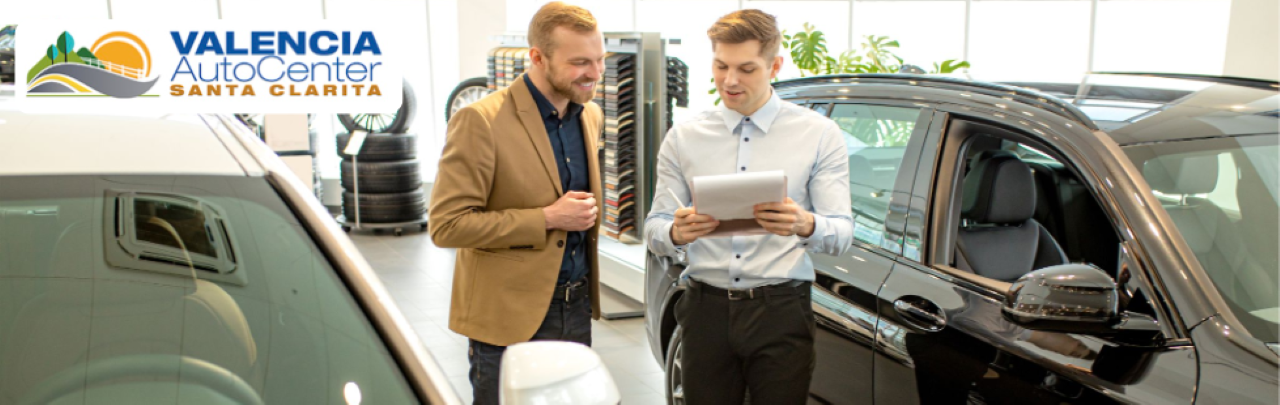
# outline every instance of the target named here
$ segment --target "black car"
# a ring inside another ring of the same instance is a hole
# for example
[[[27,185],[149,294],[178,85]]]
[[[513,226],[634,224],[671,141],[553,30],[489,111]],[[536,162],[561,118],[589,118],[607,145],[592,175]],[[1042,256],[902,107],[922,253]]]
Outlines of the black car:
[[[913,75],[860,75],[813,77],[775,83],[780,97],[830,116],[847,134],[855,241],[844,257],[813,255],[817,361],[810,392],[811,403],[1003,403],[1034,404],[1173,403],[1276,404],[1279,400],[1280,259],[1277,255],[1280,83],[1244,79],[1194,76],[1094,74],[1080,83],[992,83]],[[647,333],[655,356],[666,368],[670,403],[681,403],[680,336],[671,308],[683,291],[682,264],[650,254],[646,264]]]

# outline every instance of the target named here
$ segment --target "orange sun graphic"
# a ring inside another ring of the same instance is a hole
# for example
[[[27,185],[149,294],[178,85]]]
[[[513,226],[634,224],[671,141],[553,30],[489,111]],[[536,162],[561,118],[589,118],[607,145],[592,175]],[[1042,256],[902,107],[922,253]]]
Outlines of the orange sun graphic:
[[[145,43],[131,33],[120,31],[116,31],[104,35],[95,42],[90,50],[99,61],[103,63],[103,68],[109,71],[138,79],[150,77],[151,56]]]

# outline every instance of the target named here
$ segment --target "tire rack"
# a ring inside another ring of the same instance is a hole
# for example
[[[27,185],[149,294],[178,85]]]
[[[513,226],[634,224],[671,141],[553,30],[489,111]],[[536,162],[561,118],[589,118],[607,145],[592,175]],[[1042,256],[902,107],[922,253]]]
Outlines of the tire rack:
[[[343,181],[342,214],[336,218],[344,232],[349,232],[353,229],[360,230],[368,229],[374,232],[387,229],[392,230],[395,236],[401,236],[406,228],[417,228],[421,231],[426,231],[428,224],[425,198],[418,173],[418,163],[415,153],[411,152],[390,160],[373,158],[375,164],[404,166],[412,169],[412,173],[400,173],[396,175],[404,178],[410,183],[416,184],[413,190],[401,191],[375,190],[379,192],[361,192],[360,175],[361,167],[360,156],[376,155],[378,147],[370,143],[375,134],[369,134],[359,153],[347,156],[343,151],[350,139],[349,134],[339,134],[336,140],[338,154],[344,166],[350,161],[350,187]],[[397,201],[398,206],[405,207],[415,212],[414,218],[400,217],[383,221],[369,222],[363,218],[368,216],[361,213],[362,207],[369,209],[380,208],[385,211],[387,207],[377,207],[372,200],[367,204],[361,204],[361,195],[375,195],[385,203],[390,201],[392,197],[399,195],[409,197],[403,201]],[[376,134],[380,137],[405,137],[410,150],[416,149],[416,134]],[[343,180],[347,180],[346,170],[342,170]],[[349,194],[351,204],[347,203]],[[348,135],[347,140],[343,139],[344,135]]]
[[[654,194],[656,155],[672,119],[670,106],[682,100],[687,106],[687,84],[682,80],[678,85],[683,91],[671,100],[668,96],[669,59],[665,56],[666,41],[656,32],[611,32],[604,34],[606,57],[606,73],[597,89],[596,101],[605,111],[605,125],[598,137],[601,177],[605,191],[605,228],[602,233],[623,243],[641,243],[640,232]],[[490,51],[488,82],[491,90],[496,91],[509,86],[530,66],[526,37],[522,35],[504,35],[492,37],[503,45]],[[630,60],[630,83],[624,84],[616,78],[619,71],[614,72],[614,108],[610,110],[606,90],[610,85],[608,74],[610,57],[616,63]],[[615,208],[614,223],[610,224],[610,195]],[[615,127],[614,141],[609,141],[611,121]],[[614,178],[613,190],[609,189],[610,178]],[[620,96],[617,87],[626,87]],[[625,180],[631,183],[618,189]],[[687,66],[681,75],[687,78]]]

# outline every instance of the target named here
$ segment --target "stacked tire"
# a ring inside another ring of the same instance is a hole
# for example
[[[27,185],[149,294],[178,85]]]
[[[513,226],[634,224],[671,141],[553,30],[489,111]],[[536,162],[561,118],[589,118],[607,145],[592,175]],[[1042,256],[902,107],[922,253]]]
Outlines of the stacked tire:
[[[426,199],[421,187],[420,165],[416,157],[416,136],[412,134],[392,133],[369,133],[356,157],[343,153],[350,138],[350,133],[338,134],[336,141],[338,153],[343,159],[341,163],[341,184],[343,188],[343,213],[349,222],[356,222],[358,204],[360,222],[373,224],[413,222],[420,221],[426,213]],[[357,186],[359,191],[357,200]]]

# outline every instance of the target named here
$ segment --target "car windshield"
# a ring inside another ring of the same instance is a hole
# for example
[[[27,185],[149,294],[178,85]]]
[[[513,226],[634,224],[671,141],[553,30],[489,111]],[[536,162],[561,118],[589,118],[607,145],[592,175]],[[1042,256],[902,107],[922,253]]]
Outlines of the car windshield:
[[[0,403],[216,404],[413,403],[417,400],[383,342],[323,252],[264,178],[219,176],[0,176],[0,345]]]
[[[1227,303],[1232,313],[1240,320],[1251,335],[1266,342],[1277,342],[1277,329],[1280,325],[1280,258],[1277,254],[1280,206],[1277,202],[1280,152],[1277,134],[1259,135],[1180,141],[1126,147],[1125,151],[1141,171],[1195,256]]]

